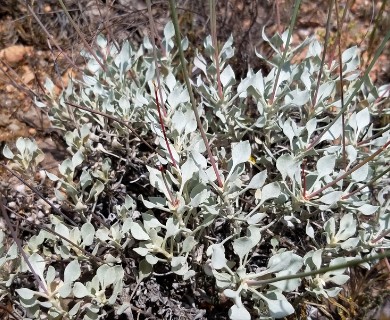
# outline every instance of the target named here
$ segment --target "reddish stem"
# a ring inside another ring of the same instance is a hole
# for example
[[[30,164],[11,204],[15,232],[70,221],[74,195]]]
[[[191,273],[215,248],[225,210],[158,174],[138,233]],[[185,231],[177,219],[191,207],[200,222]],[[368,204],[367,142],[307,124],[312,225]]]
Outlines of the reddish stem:
[[[172,153],[168,140],[166,134],[162,116],[159,101],[158,96],[157,89],[153,81],[155,95],[156,103],[159,116],[159,119],[163,134],[167,147],[168,151],[172,161],[173,166],[177,168],[177,165]]]
[[[363,161],[348,171],[343,174],[339,177],[333,181],[329,183],[323,187],[307,196],[307,199],[310,199],[316,196],[321,193],[321,192],[334,185],[338,182],[346,177],[363,166],[363,165],[372,160],[383,151],[390,145],[390,140],[386,143],[374,153]]]

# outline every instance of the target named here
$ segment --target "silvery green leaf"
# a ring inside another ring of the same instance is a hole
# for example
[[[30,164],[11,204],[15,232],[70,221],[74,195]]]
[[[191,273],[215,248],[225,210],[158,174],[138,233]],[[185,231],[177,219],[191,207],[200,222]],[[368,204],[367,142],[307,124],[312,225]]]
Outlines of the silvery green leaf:
[[[326,140],[334,140],[340,137],[340,136],[342,132],[342,117],[340,117],[329,129],[322,137],[320,140],[320,142]]]
[[[298,165],[295,160],[294,157],[289,154],[284,154],[278,158],[276,162],[276,166],[279,171],[282,175],[283,180],[285,180],[287,175],[291,178],[293,177],[294,173],[295,170]]]
[[[33,290],[26,288],[20,288],[22,289],[17,289],[15,290],[21,298],[26,299],[24,300],[29,300],[33,298],[35,293]]]
[[[93,200],[92,199],[93,197],[95,201],[96,201],[99,195],[103,192],[104,188],[104,184],[99,180],[96,180],[90,191],[89,196],[87,201]]]
[[[241,262],[245,255],[247,254],[251,251],[254,245],[255,245],[250,238],[245,236],[234,240],[233,243],[233,249],[237,256],[238,255],[240,259]]]
[[[170,198],[169,193],[166,186],[164,182],[160,171],[159,170],[152,167],[147,166],[149,173],[150,184],[165,195],[168,200]]]
[[[267,177],[267,170],[264,170],[258,173],[254,176],[253,177],[247,187],[248,188],[253,189],[257,189],[261,188],[264,184]]]
[[[188,264],[186,258],[182,256],[178,256],[180,257],[173,257],[171,261],[171,264],[172,270],[174,273],[182,276],[188,272]]]
[[[286,251],[288,252],[277,253],[279,254],[274,255],[269,259],[267,267],[266,273],[275,273],[283,270],[288,268],[290,262],[293,257],[293,253],[290,251]]]
[[[151,43],[149,38],[145,36],[143,39],[143,47],[148,50],[154,49],[153,48],[153,47]]]
[[[233,38],[232,34],[231,34],[223,46],[220,52],[220,56],[222,61],[224,61],[232,57],[234,53],[234,50],[232,46],[233,42]]]
[[[342,53],[342,62],[343,64],[349,61],[355,56],[356,56],[358,50],[356,45],[352,47],[347,49]]]
[[[172,22],[173,21],[169,21],[164,28],[164,36],[166,40],[168,40],[172,38],[175,34],[175,31],[174,26]]]
[[[195,67],[196,67],[201,70],[206,76],[208,75],[207,72],[207,63],[206,61],[201,54],[198,53],[195,57],[193,62]]]
[[[321,268],[322,258],[322,254],[323,250],[321,249],[319,250],[314,251],[311,258],[313,263],[317,270]]]
[[[22,137],[19,137],[16,141],[16,146],[20,154],[23,154],[26,148],[26,141],[28,140]]]
[[[367,163],[366,162],[363,166],[351,173],[351,179],[357,182],[365,181],[367,179],[369,171],[369,164]]]
[[[176,85],[176,79],[174,75],[173,76],[172,72],[169,72],[169,73],[165,79],[165,82],[170,92],[171,91],[172,91]]]
[[[136,247],[138,248],[133,248],[133,252],[134,251],[137,253],[142,256],[146,256],[149,252],[149,249],[140,247]]]
[[[90,222],[88,222],[84,224],[83,225],[81,228],[81,235],[83,239],[82,245],[85,246],[89,246],[93,243],[95,232],[95,230],[93,226]]]
[[[81,306],[84,302],[82,301],[80,301],[76,303],[68,312],[68,314],[69,314],[71,318],[75,317],[79,311]]]
[[[225,249],[223,245],[221,244],[213,244],[215,245],[211,245],[207,251],[209,252],[210,247],[212,251],[211,257],[212,255],[211,263],[212,267],[217,270],[220,269],[221,269],[226,266],[227,260],[225,257]]]
[[[188,236],[183,242],[182,253],[186,253],[191,251],[197,243],[197,242],[193,236]]]
[[[245,140],[247,141],[241,141],[233,145],[232,150],[232,157],[233,163],[232,170],[239,164],[244,163],[249,160],[251,153],[251,149],[249,141]]]
[[[288,105],[290,104],[294,106],[302,106],[306,104],[309,100],[310,98],[310,94],[308,90],[304,90],[302,91],[298,89],[296,89],[294,90],[289,92],[285,97],[285,104]]]
[[[103,48],[103,49],[107,47],[107,41],[105,37],[103,35],[99,34],[97,37],[96,42],[97,43],[99,47]]]
[[[189,206],[196,207],[205,202],[210,198],[210,191],[207,187],[207,186],[200,184],[196,185],[191,191],[190,195],[191,201],[189,204]]]
[[[332,217],[327,221],[326,221],[324,225],[324,229],[327,234],[327,240],[328,244],[330,242],[330,238],[334,236],[335,234],[335,221],[334,217]]]
[[[229,310],[228,314],[230,319],[233,320],[251,320],[251,316],[247,309],[246,309],[242,303],[238,305],[234,304]]]
[[[311,118],[306,124],[306,129],[308,133],[308,138],[307,142],[311,141],[310,140],[311,135],[313,134],[316,129],[317,125],[317,119],[315,118]]]
[[[314,39],[309,45],[308,52],[306,56],[307,58],[312,57],[320,57],[322,50],[321,46],[318,40]]]
[[[3,153],[4,157],[6,157],[8,159],[13,159],[14,155],[13,153],[8,146],[9,145],[5,145],[3,149]]]
[[[357,150],[351,145],[347,145],[345,149],[346,149],[347,157],[349,161],[349,164],[353,163],[356,160],[357,156]]]
[[[119,53],[115,58],[114,61],[115,65],[119,68],[121,67],[121,71],[122,73],[127,70],[127,66],[131,66],[131,48],[128,40],[126,40],[122,45],[121,51]]]
[[[277,182],[273,182],[264,186],[261,191],[261,198],[260,202],[263,203],[267,200],[269,199],[276,198],[279,196],[281,191],[280,188],[279,184]]]
[[[150,209],[157,208],[164,208],[167,204],[167,202],[165,198],[159,197],[150,197],[149,200],[150,201],[143,199],[142,194],[140,197],[142,201],[146,208]]]
[[[350,238],[340,244],[340,247],[344,250],[350,251],[351,250],[355,250],[357,246],[360,241],[359,237],[355,237],[357,238]]]
[[[333,82],[329,82],[321,84],[318,91],[317,96],[317,103],[327,99],[329,98],[335,87],[335,83],[332,81]]]
[[[354,235],[356,231],[357,223],[353,216],[353,214],[349,213],[345,214],[344,214],[340,221],[339,231],[337,232],[336,236],[337,240],[338,240],[342,241],[347,239]]]
[[[346,275],[342,274],[344,275],[339,275],[333,276],[328,280],[338,285],[342,285],[346,283],[349,279],[350,277],[347,275]]]
[[[303,264],[303,258],[295,254],[293,254],[289,265],[287,269],[279,272],[275,275],[276,278],[285,276],[289,275],[293,275],[297,273],[301,268]],[[280,289],[280,290],[290,292],[294,290],[300,285],[301,281],[300,279],[288,279],[290,280],[285,280],[279,281],[272,283],[272,286],[274,286]]]
[[[283,125],[283,132],[289,140],[290,142],[291,147],[292,145],[292,141],[295,135],[294,131],[291,124],[292,120],[290,118],[286,120]]]
[[[45,259],[41,257],[38,253],[34,253],[29,257],[28,261],[29,259],[30,264],[33,268],[33,270],[38,276],[42,281],[44,283],[45,283],[45,279],[43,274],[46,264]],[[28,267],[30,270],[30,266]]]
[[[48,92],[48,93],[53,94],[53,89],[54,91],[55,86],[51,79],[50,78],[46,78],[45,80],[44,87]]]
[[[260,221],[266,217],[267,217],[267,214],[262,212],[261,213],[257,213],[251,216],[247,219],[247,223],[250,225],[256,224],[260,222]]]
[[[55,268],[53,266],[49,266],[46,274],[46,283],[49,285],[54,281],[56,273]],[[0,265],[1,267],[1,262]]]
[[[314,230],[310,223],[309,219],[307,222],[306,229],[306,233],[310,238],[314,239]]]
[[[150,240],[150,238],[149,236],[144,230],[139,221],[134,221],[133,222],[131,225],[130,230],[133,237],[137,240]]]
[[[365,204],[361,206],[357,209],[363,214],[366,215],[372,215],[378,210],[379,206],[376,206],[368,204]]]
[[[72,291],[72,283],[70,282],[64,282],[58,291],[59,295],[61,298],[65,298],[69,296],[71,296],[70,295]]]
[[[185,183],[193,177],[195,173],[199,170],[195,163],[194,163],[193,159],[189,157],[187,160],[181,167],[182,178],[181,185],[180,194],[184,188]]]
[[[65,269],[64,274],[64,284],[73,282],[79,278],[81,274],[81,271],[80,266],[77,260],[74,260],[70,262]]]
[[[106,240],[110,240],[109,232],[110,231],[105,228],[103,229],[99,229],[97,230],[95,236],[96,234],[96,238],[103,242],[108,241]]]
[[[330,175],[334,170],[334,168],[336,160],[336,156],[334,155],[328,155],[321,158],[317,161],[317,169],[319,177],[324,177],[322,176]]]
[[[166,231],[165,238],[172,237],[170,236],[175,236],[179,231],[179,225],[178,221],[174,221],[174,219],[173,218],[169,218],[166,223]]]
[[[84,298],[84,297],[89,295],[90,293],[86,287],[80,282],[75,282],[75,283],[73,287],[73,293],[76,298]]]
[[[363,110],[359,111],[356,115],[356,121],[358,129],[357,133],[355,134],[359,135],[357,134],[362,131],[364,128],[370,124],[370,114],[368,108],[364,108]]]
[[[223,87],[225,88],[229,85],[230,85],[234,84],[235,80],[235,75],[233,70],[230,65],[227,65],[220,75],[221,82]]]
[[[153,271],[153,267],[145,260],[141,260],[141,261],[139,264],[139,270],[138,277],[139,277],[138,281],[141,281],[149,276]]]
[[[154,265],[158,263],[157,262],[160,260],[157,257],[151,254],[147,254],[145,257],[145,259],[150,265]]]
[[[217,287],[223,289],[230,287],[232,283],[232,276],[227,273],[223,272],[220,273],[215,270],[212,270],[212,274],[210,275],[213,275],[215,279]]]
[[[147,231],[153,228],[158,228],[164,226],[158,221],[159,220],[152,215],[147,213],[142,213],[143,223],[145,230]]]
[[[283,295],[283,294],[277,291],[272,291],[274,292],[269,292],[264,295],[262,295],[262,299],[267,303],[271,317],[273,317],[279,319],[287,316],[291,314],[295,311],[293,307],[287,300]]]
[[[332,191],[324,195],[319,199],[317,200],[319,201],[326,204],[330,205],[335,203],[339,201],[340,201],[342,194],[343,196],[343,191]]]

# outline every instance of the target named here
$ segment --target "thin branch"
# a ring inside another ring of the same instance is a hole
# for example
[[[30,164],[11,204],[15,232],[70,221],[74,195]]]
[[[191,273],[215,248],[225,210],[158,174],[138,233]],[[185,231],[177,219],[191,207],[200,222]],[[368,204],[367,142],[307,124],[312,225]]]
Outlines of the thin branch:
[[[326,30],[324,45],[323,53],[322,55],[320,68],[318,74],[316,87],[314,92],[312,106],[311,108],[313,111],[317,102],[317,97],[320,85],[323,72],[328,46],[329,42],[331,25],[331,21],[332,9],[334,4],[334,0],[329,0],[328,17],[327,19]]]
[[[166,135],[165,127],[161,112],[159,102],[157,93],[157,89],[154,83],[153,82],[155,95],[156,102],[159,118],[160,124],[164,138],[167,148],[168,151],[172,161],[173,166],[177,168],[177,165],[172,153],[168,139]]]
[[[341,264],[320,268],[316,270],[283,276],[271,278],[272,279],[256,280],[245,280],[249,287],[264,286],[262,285],[270,284],[275,282],[289,280],[293,279],[304,278],[321,274],[325,274],[325,273],[337,270],[350,268],[351,267],[360,265],[364,263],[382,259],[385,258],[390,257],[390,250],[379,254],[360,259],[355,259]],[[256,274],[251,275],[251,279],[256,278]],[[254,289],[248,288],[251,290],[255,291]]]
[[[220,70],[219,51],[217,38],[217,34],[216,13],[216,5],[215,0],[209,0],[210,12],[210,26],[212,42],[214,49],[214,56],[216,67],[217,85],[219,97],[221,101],[223,98],[223,94],[220,76]]]
[[[306,149],[307,151],[313,148],[320,140],[323,136],[330,128],[341,116],[347,109],[349,105],[355,97],[365,80],[374,66],[376,62],[386,46],[390,38],[390,29],[386,34],[379,47],[377,50],[375,55],[370,64],[367,68],[364,73],[354,85],[354,90],[339,112],[335,117],[325,128],[313,141]]]
[[[17,246],[23,258],[30,270],[38,284],[42,289],[48,297],[49,293],[45,284],[41,278],[40,280],[40,278],[34,269],[27,255],[23,249],[21,241],[18,237],[15,230],[14,229],[6,211],[5,208],[3,201],[3,194],[4,193],[0,192],[0,203],[2,215],[11,234],[13,239]]]
[[[352,173],[357,170],[370,161],[371,161],[378,155],[386,149],[390,144],[390,140],[386,143],[374,153],[363,161],[346,172],[333,181],[327,184],[323,187],[309,195],[305,198],[308,200],[316,196],[322,192],[323,191],[332,186]]]
[[[135,136],[139,139],[152,151],[157,151],[143,138],[129,125],[124,121],[120,119],[103,112],[98,111],[93,109],[68,102],[64,102],[66,104],[73,107],[96,114],[101,115],[109,119],[117,122],[128,128]],[[164,156],[165,155],[157,150],[160,155]]]
[[[153,55],[155,63],[156,76],[157,80],[158,88],[160,99],[161,104],[164,116],[165,117],[167,116],[167,112],[164,103],[163,94],[162,96],[161,75],[159,67],[159,66],[155,40],[158,36],[152,13],[151,6],[151,1],[147,0],[148,14],[151,33],[151,37],[153,49]]]
[[[337,27],[337,31],[338,53],[339,68],[340,86],[341,89],[340,92],[341,106],[343,110],[344,108],[344,101],[343,80],[342,60],[341,43],[341,28],[342,28],[339,16],[338,4],[336,4],[335,7],[336,13]],[[347,111],[343,111],[341,116],[342,120],[342,146],[343,162],[343,166],[344,170],[347,166],[346,151],[346,143],[345,122],[345,112]]]
[[[195,99],[194,95],[190,81],[187,69],[187,65],[184,56],[183,50],[181,44],[181,40],[179,27],[177,13],[175,7],[175,0],[169,0],[170,9],[175,30],[176,43],[178,47],[180,60],[181,62],[181,66],[183,74],[190,97],[192,107],[197,123],[198,128],[207,150],[208,155],[217,179],[219,187],[222,188],[223,184],[217,168],[216,163],[214,158],[204,130],[200,118],[197,108]]]
[[[295,3],[294,8],[293,15],[291,19],[290,25],[285,47],[283,53],[281,61],[278,68],[275,80],[271,98],[270,100],[270,104],[272,104],[275,98],[277,88],[279,84],[278,84],[281,72],[286,59],[289,46],[295,24],[299,9],[301,1],[302,0],[296,0]]]
[[[76,227],[76,223],[68,217],[60,210],[56,207],[49,201],[34,187],[22,178],[19,176],[12,170],[2,163],[0,163],[0,165],[4,168],[30,189],[39,197],[50,206],[55,213],[60,215],[71,224]]]
[[[73,67],[79,71],[81,71],[75,64],[61,48],[59,44],[55,39],[48,31],[37,16],[31,7],[26,3],[26,6],[28,10],[31,14],[42,29],[47,36],[48,38],[55,46],[65,58],[72,66]]]
[[[59,3],[67,17],[82,41],[89,52],[100,66],[104,72],[107,72],[107,68],[106,67],[100,60],[92,49],[88,42],[86,40],[83,33],[81,31],[70,15],[67,9],[62,0],[58,0]]]

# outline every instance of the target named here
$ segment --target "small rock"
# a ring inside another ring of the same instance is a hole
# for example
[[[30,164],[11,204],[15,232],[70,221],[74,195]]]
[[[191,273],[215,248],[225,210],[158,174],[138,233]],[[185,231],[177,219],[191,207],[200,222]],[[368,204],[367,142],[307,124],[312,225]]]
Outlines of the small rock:
[[[8,63],[12,65],[14,65],[23,60],[25,55],[26,55],[32,52],[32,47],[25,46],[19,45],[15,45],[6,48],[2,50],[0,50],[0,59],[4,60]]]
[[[29,134],[31,135],[35,135],[37,131],[35,131],[37,130],[33,128],[29,128],[28,131]]]

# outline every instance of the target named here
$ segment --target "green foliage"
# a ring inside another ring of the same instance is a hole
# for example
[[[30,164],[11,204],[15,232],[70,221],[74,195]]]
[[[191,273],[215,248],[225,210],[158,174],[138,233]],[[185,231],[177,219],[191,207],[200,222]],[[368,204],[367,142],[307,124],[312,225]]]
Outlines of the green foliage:
[[[359,51],[355,46],[343,52],[341,67],[335,61],[323,67],[320,87],[316,95],[316,81],[320,70],[322,47],[315,39],[308,39],[295,48],[288,47],[285,62],[281,48],[286,46],[287,33],[269,38],[263,32],[263,37],[274,51],[269,74],[250,69],[244,79],[237,79],[229,63],[234,54],[233,39],[229,38],[218,54],[223,98],[218,95],[215,57],[211,37],[204,39],[204,50],[195,52],[192,83],[197,99],[197,108],[218,165],[218,172],[214,171],[205,155],[206,147],[200,133],[185,84],[180,80],[173,24],[168,22],[161,45],[165,51],[158,53],[163,101],[156,100],[155,87],[156,63],[153,58],[152,45],[147,38],[137,50],[125,41],[119,51],[99,35],[96,56],[106,63],[106,73],[90,54],[83,53],[88,62],[82,79],[71,81],[58,100],[53,97],[51,80],[46,81],[47,102],[37,101],[37,106],[49,109],[52,124],[63,131],[69,155],[59,166],[59,174],[46,172],[54,187],[54,202],[74,213],[75,227],[53,214],[43,223],[46,228],[26,241],[24,247],[33,271],[16,253],[16,244],[6,245],[4,231],[0,238],[0,292],[5,295],[25,272],[34,271],[48,292],[43,292],[34,284],[16,289],[18,300],[30,318],[71,318],[95,319],[105,316],[109,306],[120,315],[132,301],[122,300],[130,277],[134,276],[138,284],[153,274],[157,267],[163,266],[185,282],[208,281],[234,303],[228,313],[231,320],[282,318],[293,313],[294,295],[306,293],[318,297],[334,297],[349,278],[345,268],[299,278],[278,280],[282,277],[334,266],[375,253],[378,247],[375,239],[388,229],[389,201],[388,149],[382,148],[390,139],[388,129],[378,134],[370,120],[377,107],[378,90],[366,78],[363,83],[359,77]],[[2,152],[18,170],[27,173],[36,170],[43,156],[33,140],[20,138],[14,152],[7,145]],[[340,83],[337,67],[342,68],[344,96],[351,101],[345,113],[345,123],[328,110],[343,108],[338,90]],[[281,244],[278,234],[304,229],[307,233],[291,240],[306,242],[292,248]],[[163,121],[169,145],[168,149],[161,125],[158,107],[166,111]],[[293,58],[307,46],[308,50],[303,62],[295,63]],[[133,272],[123,267],[130,258],[136,262],[137,270]],[[113,117],[127,123],[146,141],[141,140]],[[260,254],[266,255],[268,261],[259,265],[256,258]],[[54,261],[63,268],[61,272],[50,265]],[[145,152],[145,141],[156,148]],[[345,134],[345,162],[341,140]],[[388,248],[388,240],[383,239],[380,248]],[[75,301],[71,305],[63,303],[67,298]],[[98,114],[73,106],[87,107]],[[182,40],[183,50],[188,46],[187,40]],[[224,186],[217,186],[217,174]],[[281,71],[277,84],[276,75],[279,67]],[[259,59],[266,59],[258,52]]]

